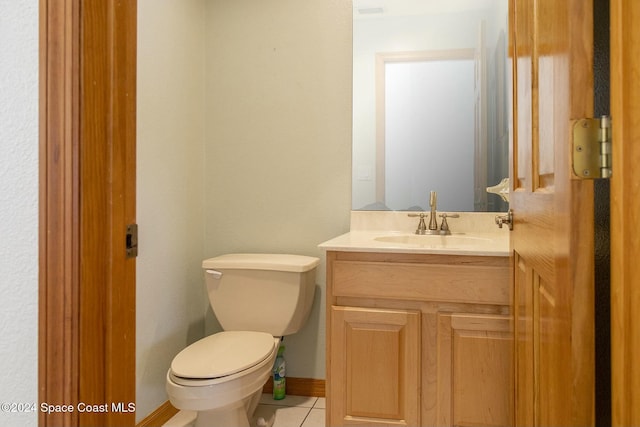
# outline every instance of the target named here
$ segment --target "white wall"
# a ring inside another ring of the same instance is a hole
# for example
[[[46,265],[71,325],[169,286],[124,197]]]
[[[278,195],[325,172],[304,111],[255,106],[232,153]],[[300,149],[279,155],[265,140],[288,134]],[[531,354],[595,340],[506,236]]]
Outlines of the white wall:
[[[203,258],[234,251],[285,252],[321,256],[316,244],[349,230],[351,129],[351,3],[338,0],[255,2],[189,0],[139,0],[138,87],[138,218],[141,250],[138,260],[137,293],[137,420],[142,419],[166,400],[165,375],[173,356],[192,341],[219,329],[204,294],[200,264]],[[287,375],[308,378],[324,378],[325,327],[324,308],[324,263],[318,269],[317,292],[312,314],[303,332],[286,339]]]
[[[316,245],[348,230],[350,206],[351,132],[351,2],[340,0],[291,0],[243,2],[223,0],[207,3],[207,77],[205,197],[205,257],[234,251],[285,252],[315,256],[322,256]],[[319,267],[315,303],[308,323],[301,332],[286,338],[287,376],[324,379],[325,369],[324,263]],[[207,333],[216,330],[215,325],[208,325]]]
[[[138,0],[138,20],[137,203],[137,219],[139,226],[140,250],[137,262],[137,299],[136,374],[137,396],[136,418],[138,422],[168,399],[164,389],[166,371],[177,352],[204,335],[204,317],[207,306],[203,290],[200,265],[203,254],[203,217],[204,89],[204,0]]]
[[[0,365],[3,369],[0,385],[0,403],[37,403],[37,355],[38,249],[37,245],[38,237],[38,0],[19,1],[0,0],[0,225],[0,335],[2,343],[0,347]],[[37,425],[37,412],[11,413],[0,411],[0,425]]]

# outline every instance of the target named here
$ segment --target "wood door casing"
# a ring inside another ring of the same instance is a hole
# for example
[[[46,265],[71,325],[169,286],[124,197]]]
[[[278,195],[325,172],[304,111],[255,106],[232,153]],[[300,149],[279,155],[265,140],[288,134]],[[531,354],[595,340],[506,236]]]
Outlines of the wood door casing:
[[[80,399],[84,402],[109,405],[108,412],[80,413],[80,426],[110,426],[133,425],[135,421],[135,409],[128,405],[135,402],[135,258],[126,258],[126,226],[135,222],[136,120],[136,1],[122,2],[110,0],[101,2],[83,2],[81,9],[81,66],[80,181],[82,190],[81,217],[81,248],[82,259],[80,264],[81,290],[79,311],[80,317]]]
[[[571,126],[575,119],[591,116],[593,108],[592,37],[592,2],[580,0],[560,2],[553,0],[511,0],[510,5],[514,88],[513,97],[512,184],[511,203],[515,221],[511,239],[514,252],[514,308],[516,347],[516,425],[590,425],[594,424],[593,249],[593,183],[573,178],[570,169]]]
[[[125,226],[135,221],[136,2],[65,0],[58,1],[40,0],[40,215],[39,342],[39,402],[74,406],[74,412],[39,413],[39,425],[123,426],[135,423],[135,366],[135,259],[125,259]],[[79,412],[78,403],[100,407],[102,412]]]
[[[78,66],[77,46],[79,35],[77,3],[72,0],[58,1],[40,0],[39,7],[39,74],[39,275],[38,400],[43,403],[70,404],[78,401],[78,330],[77,313],[79,286],[79,199],[77,169],[78,147],[77,137],[79,96],[78,91],[78,74],[74,71]],[[78,425],[78,412],[65,412],[46,415],[41,410],[38,415],[38,425]]]
[[[640,265],[636,258],[640,250],[640,178],[637,171],[640,160],[640,82],[640,28],[637,23],[640,19],[640,3],[636,1],[611,0],[611,106],[613,143],[612,148],[614,173],[611,178],[611,306],[612,370],[612,426],[640,425],[640,366],[637,362],[640,354],[640,275]]]

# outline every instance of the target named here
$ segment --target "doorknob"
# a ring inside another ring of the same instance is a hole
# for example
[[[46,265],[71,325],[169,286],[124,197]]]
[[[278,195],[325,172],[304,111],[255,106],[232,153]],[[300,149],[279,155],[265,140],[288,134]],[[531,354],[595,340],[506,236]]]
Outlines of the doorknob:
[[[495,221],[499,228],[503,228],[503,224],[507,224],[509,228],[509,230],[513,230],[513,210],[511,209],[510,208],[506,215],[498,215],[495,217]]]

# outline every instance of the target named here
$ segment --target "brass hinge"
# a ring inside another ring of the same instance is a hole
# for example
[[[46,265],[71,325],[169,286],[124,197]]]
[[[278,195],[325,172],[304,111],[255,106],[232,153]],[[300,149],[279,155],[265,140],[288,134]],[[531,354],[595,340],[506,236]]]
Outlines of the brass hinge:
[[[137,257],[138,253],[138,225],[136,223],[127,225],[126,234],[126,258],[133,258]]]
[[[600,118],[585,118],[575,121],[573,127],[573,142],[572,159],[573,171],[576,176],[585,179],[610,178],[612,174],[611,149],[612,138],[611,137],[611,118],[607,115]]]

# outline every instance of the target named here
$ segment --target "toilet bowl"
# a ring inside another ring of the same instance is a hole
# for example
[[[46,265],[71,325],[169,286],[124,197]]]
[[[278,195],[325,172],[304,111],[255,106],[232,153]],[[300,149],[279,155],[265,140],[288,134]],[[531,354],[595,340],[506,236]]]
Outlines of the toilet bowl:
[[[185,410],[198,411],[196,426],[249,426],[249,415],[254,411],[265,383],[270,376],[272,367],[278,350],[280,339],[261,332],[231,331],[217,333],[192,344],[175,357],[167,376],[166,388],[171,402],[175,407]]]
[[[263,254],[231,254],[203,261],[205,277],[209,299],[215,314],[225,330],[206,337],[188,346],[175,357],[167,374],[166,389],[170,401],[177,409],[197,411],[195,427],[214,426],[243,427],[248,426],[260,398],[263,386],[270,376],[282,336],[297,332],[306,321],[312,304],[315,287],[315,269],[320,262],[317,258],[293,255]]]

